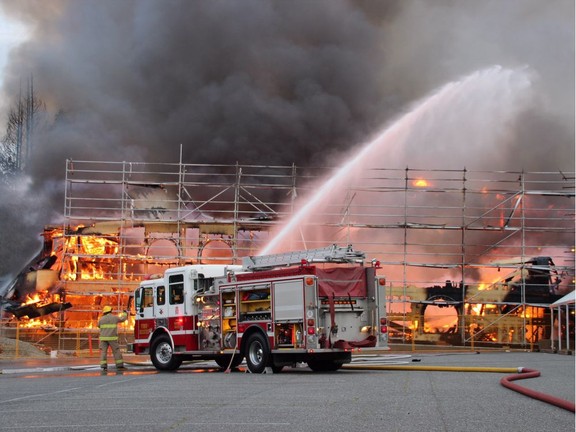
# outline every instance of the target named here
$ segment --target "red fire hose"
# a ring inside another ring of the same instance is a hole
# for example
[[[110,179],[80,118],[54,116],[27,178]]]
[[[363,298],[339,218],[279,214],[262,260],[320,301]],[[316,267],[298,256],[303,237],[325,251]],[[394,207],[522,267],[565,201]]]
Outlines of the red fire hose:
[[[512,381],[538,377],[542,374],[539,371],[525,368],[521,368],[520,373],[502,378],[500,382],[503,386],[517,392],[525,395],[559,407],[572,412],[575,412],[575,404],[569,401],[536,391],[520,386],[511,382]]]

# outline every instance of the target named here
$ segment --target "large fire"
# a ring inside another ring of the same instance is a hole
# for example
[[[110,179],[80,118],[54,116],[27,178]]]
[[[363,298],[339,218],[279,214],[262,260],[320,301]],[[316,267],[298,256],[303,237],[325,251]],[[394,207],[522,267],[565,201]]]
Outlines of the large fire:
[[[54,229],[44,236],[52,248],[47,254],[50,265],[37,269],[34,291],[29,293],[17,309],[23,313],[18,318],[20,326],[48,333],[64,330],[89,333],[96,331],[96,323],[103,305],[111,305],[116,312],[128,308],[130,297],[139,280],[145,279],[147,274],[164,272],[161,264],[174,266],[177,260],[150,255],[150,249],[133,247],[133,253],[129,257],[122,252],[120,235],[101,234],[65,235],[62,229]],[[502,276],[499,268],[487,273],[481,281],[462,286],[453,282],[443,287],[418,288],[414,287],[397,287],[390,290],[390,313],[391,329],[395,331],[402,327],[403,340],[438,341],[455,339],[464,334],[467,341],[484,342],[517,343],[523,340],[535,342],[549,336],[545,330],[548,318],[546,307],[520,306],[520,298],[508,298],[521,279],[527,283],[527,292],[540,284],[530,272],[530,267],[523,264],[510,275]],[[221,254],[219,249],[206,262],[222,257],[230,258],[228,250]],[[133,318],[121,327],[129,334],[134,326]],[[426,180],[420,179],[414,185],[420,187],[430,186]],[[211,242],[215,245],[222,243],[225,247],[225,242]],[[548,285],[551,274],[545,277]],[[546,285],[546,293],[552,288]]]
[[[51,251],[46,250],[47,257],[38,259],[41,264],[35,271],[24,274],[16,286],[22,291],[29,291],[19,306],[14,305],[5,309],[16,317],[20,328],[40,329],[46,332],[53,332],[60,328],[90,330],[94,329],[102,307],[108,304],[116,310],[127,309],[131,291],[134,287],[134,283],[125,283],[120,272],[120,268],[126,269],[127,263],[120,267],[118,240],[113,236],[87,235],[64,235],[63,229],[51,229],[44,233],[46,244],[53,246]],[[123,327],[130,331],[130,322]],[[75,231],[84,228],[80,225]]]
[[[496,277],[488,272],[485,277],[491,280],[464,285],[448,281],[445,285],[425,288],[413,287],[399,287],[390,289],[390,320],[397,331],[403,333],[402,337],[407,339],[433,342],[457,340],[463,338],[472,343],[500,343],[511,344],[528,342],[534,344],[549,337],[550,311],[548,304],[562,296],[555,293],[559,277],[549,257],[537,257],[528,260],[512,270],[513,266],[508,265],[512,272]]]

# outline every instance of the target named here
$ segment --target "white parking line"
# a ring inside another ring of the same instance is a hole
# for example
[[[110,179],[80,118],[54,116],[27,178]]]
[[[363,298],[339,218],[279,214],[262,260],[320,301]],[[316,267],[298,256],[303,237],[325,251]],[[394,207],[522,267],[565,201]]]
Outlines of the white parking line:
[[[34,398],[39,397],[43,397],[72,391],[80,389],[82,387],[76,387],[74,388],[66,389],[48,393],[36,394],[11,399],[2,401],[0,401],[0,404],[12,402],[21,400]]]

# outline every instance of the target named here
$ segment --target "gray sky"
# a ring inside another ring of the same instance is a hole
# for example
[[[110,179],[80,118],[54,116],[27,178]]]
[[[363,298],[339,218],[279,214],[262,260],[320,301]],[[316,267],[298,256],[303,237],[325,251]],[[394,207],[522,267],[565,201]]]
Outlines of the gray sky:
[[[4,73],[3,72],[8,60],[8,55],[11,49],[18,46],[21,43],[29,36],[28,32],[25,26],[20,22],[5,15],[2,8],[0,8],[0,86],[2,86]]]
[[[5,71],[2,101],[13,104],[20,91],[22,80],[33,74],[37,93],[47,104],[51,124],[36,141],[31,174],[38,179],[61,178],[63,173],[52,170],[66,158],[175,161],[183,144],[185,161],[209,163],[261,162],[308,165],[354,148],[421,99],[447,83],[497,64],[509,68],[527,67],[532,71],[536,103],[525,107],[524,126],[518,129],[517,142],[510,142],[494,168],[538,170],[544,168],[571,168],[565,153],[573,154],[574,122],[574,5],[572,0],[459,0],[393,0],[385,2],[352,0],[273,2],[266,0],[219,0],[208,2],[128,0],[121,2],[106,0],[1,1],[7,15],[24,23],[31,29],[31,39],[14,50]],[[453,160],[455,165],[486,168],[473,154],[468,160]]]

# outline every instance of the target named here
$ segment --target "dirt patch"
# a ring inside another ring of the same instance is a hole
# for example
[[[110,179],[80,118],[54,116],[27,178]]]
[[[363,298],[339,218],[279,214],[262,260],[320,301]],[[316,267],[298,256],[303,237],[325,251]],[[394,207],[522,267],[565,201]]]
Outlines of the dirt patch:
[[[30,343],[22,341],[17,342],[16,340],[8,338],[0,337],[0,359],[8,359],[15,358],[17,354],[18,357],[33,358],[47,358],[47,353]]]

